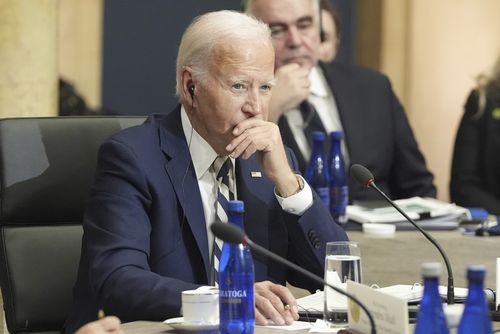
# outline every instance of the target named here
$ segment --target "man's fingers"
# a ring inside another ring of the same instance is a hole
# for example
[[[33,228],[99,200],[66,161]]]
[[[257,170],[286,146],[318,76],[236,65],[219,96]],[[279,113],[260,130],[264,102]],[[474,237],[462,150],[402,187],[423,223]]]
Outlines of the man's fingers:
[[[288,288],[284,286],[275,284],[271,287],[271,289],[275,295],[276,294],[285,305],[289,305],[290,306],[290,310],[292,310],[292,306],[296,306],[297,304],[295,297],[293,295]]]
[[[108,316],[104,318],[99,320],[98,322],[100,323],[104,330],[109,331],[115,331],[119,329],[120,327],[120,321],[117,317],[113,316]]]
[[[117,317],[113,316],[108,316],[104,318],[96,321],[94,321],[89,323],[80,328],[75,334],[106,334],[110,333],[121,334],[123,333],[120,327],[120,321]]]
[[[226,149],[234,159],[242,155],[243,159],[247,159],[257,151],[270,151],[275,145],[279,136],[279,131],[274,123],[265,122],[258,120],[255,122],[249,119],[239,124],[237,133],[241,133],[231,141],[231,143],[226,146]]]
[[[270,301],[268,298],[261,296],[256,294],[255,299],[255,303],[256,307],[262,314],[265,318],[270,319],[276,324],[281,325],[285,325],[286,321],[283,315],[279,312],[278,311]]]
[[[284,311],[288,313],[293,320],[298,320],[299,316],[298,311],[297,302],[295,298],[288,288],[285,287],[285,286],[274,284],[271,289],[275,295],[279,297],[280,301],[283,303],[283,307]]]
[[[296,301],[286,287],[282,286],[267,281],[265,282],[260,282],[255,284],[256,300],[256,306],[265,317],[271,319],[275,324],[282,325],[286,324],[289,325],[293,323],[293,321],[298,319],[298,312],[296,317],[292,310],[294,305],[296,305]],[[290,308],[286,307],[287,304]]]
[[[268,321],[266,317],[260,313],[260,312],[256,307],[255,310],[255,321],[257,325],[261,325],[262,326],[268,325]]]

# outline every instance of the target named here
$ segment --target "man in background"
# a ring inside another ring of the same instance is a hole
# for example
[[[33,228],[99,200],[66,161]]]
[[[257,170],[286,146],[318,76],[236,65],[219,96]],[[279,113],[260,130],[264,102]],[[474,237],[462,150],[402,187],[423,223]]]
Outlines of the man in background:
[[[319,59],[323,62],[328,63],[334,60],[336,56],[340,42],[340,21],[338,15],[331,4],[330,0],[320,0],[321,23],[321,27],[320,34],[321,40],[319,54]]]
[[[242,200],[245,204],[245,232],[256,242],[320,276],[324,274],[325,243],[329,241],[347,239],[345,232],[333,220],[328,211],[300,175],[293,172],[298,166],[292,152],[284,147],[278,127],[268,120],[268,107],[274,83],[274,52],[269,27],[245,14],[222,10],[197,17],[183,34],[177,57],[177,93],[181,104],[168,114],[150,116],[144,124],[121,131],[105,142],[99,150],[97,171],[83,223],[84,232],[78,277],[74,289],[74,304],[65,328],[68,333],[95,318],[101,308],[106,314],[118,316],[124,322],[139,320],[161,320],[180,316],[182,291],[213,283],[216,243],[209,227],[215,221],[228,221],[217,198],[222,194]],[[322,286],[257,254],[254,258],[256,324],[267,324],[269,319],[280,325],[289,324],[298,319],[297,303],[289,290],[283,285],[287,282],[313,291]],[[222,166],[227,166],[225,175],[221,175]]]
[[[343,153],[347,163],[356,163],[364,165],[372,171],[377,181],[377,185],[392,198],[406,198],[414,196],[436,196],[436,189],[433,183],[433,176],[426,167],[425,160],[419,149],[403,109],[393,91],[389,80],[384,76],[376,72],[356,66],[336,63],[322,64],[318,63],[320,46],[319,0],[247,0],[243,2],[244,10],[268,24],[272,32],[272,39],[276,53],[275,74],[277,81],[270,104],[270,119],[278,123],[285,144],[293,149],[297,155],[301,171],[304,171],[311,154],[311,144],[309,133],[315,131],[344,131]],[[350,201],[379,199],[375,192],[367,191],[349,178],[349,193]]]

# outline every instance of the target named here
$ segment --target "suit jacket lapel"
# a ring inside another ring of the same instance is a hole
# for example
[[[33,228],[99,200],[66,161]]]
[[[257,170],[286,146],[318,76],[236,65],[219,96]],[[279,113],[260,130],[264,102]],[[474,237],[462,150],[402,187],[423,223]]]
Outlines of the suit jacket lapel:
[[[294,152],[298,162],[300,172],[304,174],[307,166],[306,160],[302,153],[302,152],[299,148],[297,143],[286,118],[283,114],[278,120],[278,124],[284,144],[290,148]]]
[[[205,266],[205,273],[209,278],[210,263],[208,251],[208,242],[206,230],[206,225],[198,183],[188,148],[182,128],[180,114],[180,106],[162,120],[159,128],[160,146],[167,158],[165,166],[166,171],[174,187],[177,198],[178,198],[197,244]]]

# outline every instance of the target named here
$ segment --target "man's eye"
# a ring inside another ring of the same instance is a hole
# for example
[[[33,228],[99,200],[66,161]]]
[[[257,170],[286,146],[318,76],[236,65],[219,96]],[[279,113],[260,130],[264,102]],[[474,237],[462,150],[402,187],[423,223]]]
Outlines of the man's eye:
[[[272,27],[271,29],[271,33],[272,37],[280,37],[284,35],[286,31],[287,30],[283,27]]]
[[[311,21],[304,21],[306,22],[301,22],[297,24],[297,28],[300,30],[305,30],[311,28],[313,24],[312,23]]]
[[[262,91],[267,92],[271,91],[271,85],[269,85],[265,84],[267,85],[262,85],[261,88]]]
[[[284,31],[284,28],[280,27],[276,27],[278,28],[272,28],[271,31],[272,34],[276,34]]]
[[[232,85],[232,88],[237,90],[241,90],[244,89],[244,85],[240,83],[236,83]]]

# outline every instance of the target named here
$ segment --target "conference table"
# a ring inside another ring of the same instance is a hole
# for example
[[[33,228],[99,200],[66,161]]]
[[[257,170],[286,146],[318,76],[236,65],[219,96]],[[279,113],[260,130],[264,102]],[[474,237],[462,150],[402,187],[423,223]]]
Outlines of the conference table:
[[[177,332],[167,325],[160,322],[142,321],[137,321],[135,322],[127,323],[122,325],[122,329],[125,334],[149,334],[172,333],[170,334],[179,333],[183,332]],[[275,329],[271,329],[260,327],[256,327],[254,333],[257,334],[291,334],[289,333],[301,334],[308,333],[308,330],[288,331]],[[217,331],[212,332],[202,332],[205,333],[217,333]]]
[[[348,231],[349,238],[359,243],[361,251],[363,283],[368,285],[376,284],[382,287],[397,284],[410,284],[421,282],[421,263],[431,261],[441,262],[443,266],[443,273],[440,281],[443,286],[447,284],[446,268],[438,251],[427,239],[417,231],[396,231],[394,237],[381,239],[372,237],[360,231]],[[467,287],[466,270],[467,266],[473,264],[481,264],[486,266],[487,272],[485,283],[485,287],[495,289],[496,281],[496,259],[500,257],[500,236],[481,237],[475,236],[465,236],[458,230],[451,231],[430,231],[431,235],[436,239],[447,254],[453,271],[455,287]]]
[[[376,284],[381,287],[397,284],[413,284],[421,281],[421,262],[434,261],[442,262],[439,252],[417,231],[397,231],[392,238],[379,238],[370,236],[360,231],[347,231],[350,239],[359,243],[361,250],[363,283],[369,285]],[[487,237],[463,236],[459,230],[453,231],[431,231],[432,236],[437,240],[448,255],[453,270],[456,287],[467,287],[467,281],[465,275],[467,265],[474,264],[482,264],[486,266],[487,272],[485,286],[496,290],[496,258],[500,256],[500,237]],[[143,333],[141,334],[172,333],[176,332],[167,325],[157,322],[139,321],[123,324],[123,329],[126,334]],[[307,330],[293,332],[266,328],[256,328],[255,334],[307,333]],[[298,298],[309,293],[304,290],[291,287],[293,292]],[[440,284],[446,285],[446,269],[443,263],[443,273]],[[494,328],[500,328],[500,322],[494,322]]]
[[[439,284],[446,285],[447,281],[446,268],[439,252],[427,239],[417,231],[412,231],[397,231],[393,237],[387,238],[380,238],[371,236],[359,231],[347,231],[349,239],[358,242],[361,250],[363,283],[370,286],[374,284],[383,287],[398,284],[408,284],[421,283],[421,266],[422,262],[436,261],[443,264],[443,273]],[[488,237],[465,236],[458,230],[452,231],[430,231],[431,235],[436,239],[447,254],[453,271],[455,287],[467,287],[466,270],[467,266],[473,264],[481,264],[486,266],[487,272],[484,286],[496,290],[496,258],[500,258],[500,236]],[[307,295],[308,291],[291,287],[295,297],[301,297]]]

